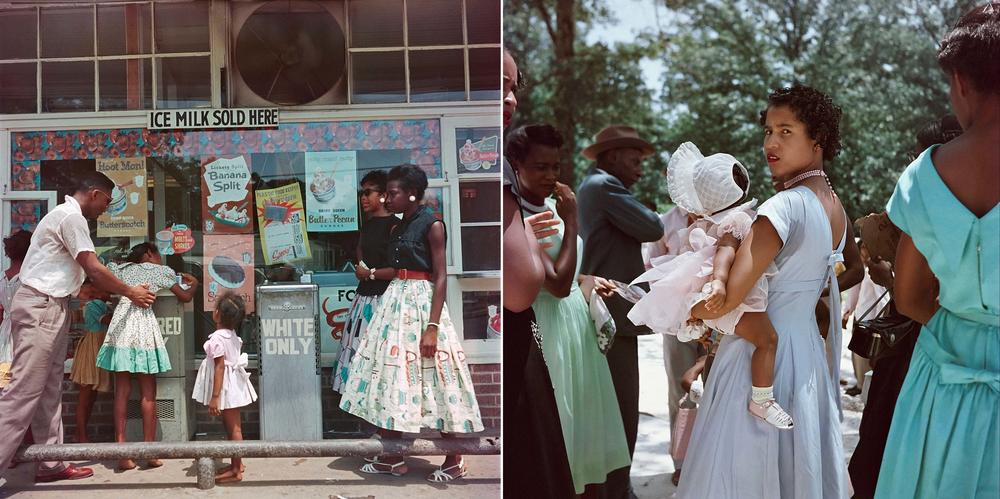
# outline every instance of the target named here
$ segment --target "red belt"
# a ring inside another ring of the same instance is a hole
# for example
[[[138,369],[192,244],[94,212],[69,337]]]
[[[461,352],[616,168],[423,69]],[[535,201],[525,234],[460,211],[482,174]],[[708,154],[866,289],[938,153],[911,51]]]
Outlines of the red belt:
[[[398,269],[396,275],[397,279],[421,280],[425,280],[429,281],[432,280],[432,275],[428,272],[411,270],[407,269]]]

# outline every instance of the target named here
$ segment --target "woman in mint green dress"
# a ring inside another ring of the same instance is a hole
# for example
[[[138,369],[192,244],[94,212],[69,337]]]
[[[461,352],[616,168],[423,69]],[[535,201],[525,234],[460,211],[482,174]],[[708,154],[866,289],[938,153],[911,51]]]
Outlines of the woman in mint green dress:
[[[995,52],[1000,43],[1000,6],[986,4],[967,14],[944,40],[937,60],[950,78],[952,107],[965,132],[950,142],[924,151],[902,174],[887,207],[891,221],[904,233],[897,249],[895,288],[898,311],[923,324],[893,416],[875,495],[877,499],[904,498],[1000,498],[1000,266],[1000,149],[997,142],[1000,130],[1000,61]],[[940,293],[934,293],[935,279],[940,285]]]
[[[549,243],[545,285],[532,305],[542,337],[542,351],[552,383],[576,494],[583,494],[587,485],[605,483],[607,473],[631,463],[620,411],[607,361],[600,351],[586,298],[577,283],[582,240],[578,237],[575,195],[568,187],[557,182],[559,174],[559,149],[563,142],[557,131],[548,125],[533,125],[514,130],[508,137],[506,154],[517,174],[520,184],[521,205],[526,216],[548,210],[556,214],[558,233],[541,240],[542,244]]]

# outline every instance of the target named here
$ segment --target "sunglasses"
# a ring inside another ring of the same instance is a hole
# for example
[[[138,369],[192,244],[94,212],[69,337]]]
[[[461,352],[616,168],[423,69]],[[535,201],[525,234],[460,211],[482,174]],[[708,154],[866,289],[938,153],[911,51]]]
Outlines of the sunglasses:
[[[379,193],[383,192],[375,189],[362,189],[364,190],[359,190],[359,196],[366,197],[372,194],[373,193]]]

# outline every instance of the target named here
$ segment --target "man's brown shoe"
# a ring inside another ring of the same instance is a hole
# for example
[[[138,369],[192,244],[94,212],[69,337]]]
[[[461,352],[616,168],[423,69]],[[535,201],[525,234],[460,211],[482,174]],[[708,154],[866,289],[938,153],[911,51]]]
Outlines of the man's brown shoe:
[[[75,480],[90,477],[94,474],[92,468],[81,467],[77,467],[74,465],[68,465],[65,469],[58,473],[47,475],[36,475],[35,480],[37,482],[51,482],[65,480]]]

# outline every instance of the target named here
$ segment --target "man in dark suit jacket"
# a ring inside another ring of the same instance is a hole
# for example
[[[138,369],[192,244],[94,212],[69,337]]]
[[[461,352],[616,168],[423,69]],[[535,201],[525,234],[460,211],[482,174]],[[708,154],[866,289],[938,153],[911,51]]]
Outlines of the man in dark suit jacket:
[[[581,273],[617,280],[628,283],[645,271],[640,243],[659,240],[665,232],[658,214],[644,206],[627,190],[642,176],[642,159],[654,153],[652,145],[639,137],[635,129],[624,126],[609,126],[598,133],[593,144],[583,151],[584,157],[596,161],[595,167],[590,170],[577,189],[577,199],[580,233],[584,240]],[[649,328],[633,325],[626,316],[632,304],[617,296],[605,300],[617,326],[617,334],[607,359],[616,390],[630,453],[634,453],[638,423],[639,379],[637,344],[637,336],[650,333]],[[633,497],[629,478],[630,466],[610,473],[604,489],[605,497],[616,499]]]

